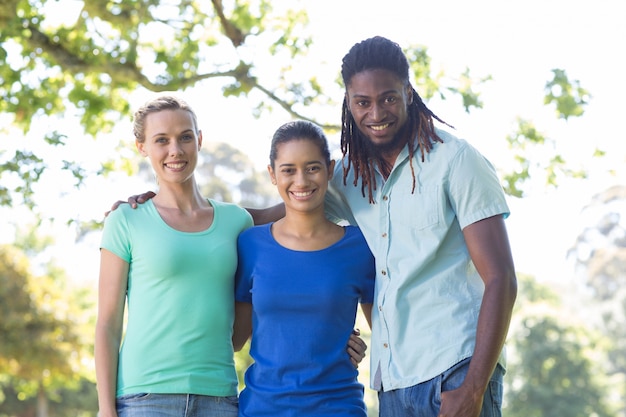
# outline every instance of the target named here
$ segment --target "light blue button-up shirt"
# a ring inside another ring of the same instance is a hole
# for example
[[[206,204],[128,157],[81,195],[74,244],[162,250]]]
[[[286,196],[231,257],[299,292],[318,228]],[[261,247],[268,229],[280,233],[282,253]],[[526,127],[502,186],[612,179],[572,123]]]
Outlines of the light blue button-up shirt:
[[[416,182],[415,190],[412,194],[413,177],[406,147],[399,155],[387,181],[377,172],[374,194],[375,204],[370,204],[367,191],[362,195],[361,182],[354,186],[352,169],[344,186],[341,160],[337,161],[336,168],[326,200],[327,215],[335,220],[342,219],[360,227],[375,257],[377,271],[371,349],[371,385],[373,389],[389,390],[409,387],[433,378],[460,361],[473,355],[478,316],[484,290],[484,285],[471,260],[462,233],[463,228],[477,221],[496,215],[508,216],[509,211],[503,190],[492,165],[476,150],[465,141],[438,130],[444,144],[437,142],[422,164],[419,149],[412,161]]]

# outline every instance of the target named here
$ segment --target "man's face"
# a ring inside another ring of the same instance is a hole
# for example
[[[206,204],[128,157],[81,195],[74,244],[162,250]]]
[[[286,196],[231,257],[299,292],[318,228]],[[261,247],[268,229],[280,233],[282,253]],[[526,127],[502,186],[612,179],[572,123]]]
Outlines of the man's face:
[[[369,140],[374,147],[384,151],[399,151],[407,142],[405,125],[408,119],[408,107],[412,101],[412,90],[409,83],[400,79],[393,73],[387,70],[379,69],[361,71],[354,75],[351,79],[346,91],[348,107],[359,129]]]

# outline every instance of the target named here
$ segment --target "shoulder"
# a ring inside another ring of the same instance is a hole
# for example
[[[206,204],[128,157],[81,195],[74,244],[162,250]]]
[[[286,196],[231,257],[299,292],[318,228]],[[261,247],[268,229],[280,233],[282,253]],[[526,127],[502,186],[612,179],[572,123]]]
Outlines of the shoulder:
[[[347,226],[343,226],[346,234],[346,236],[348,236],[356,238],[364,238],[363,234],[361,230],[358,226],[350,225],[345,225]]]
[[[253,226],[248,228],[240,233],[239,238],[239,242],[245,242],[256,241],[266,235],[270,233],[269,228],[270,230],[271,224],[262,224],[264,225]]]
[[[229,210],[234,212],[239,211],[245,211],[245,209],[234,203],[220,201],[212,199],[207,199],[214,208],[222,210]]]
[[[243,220],[247,223],[252,224],[252,217],[247,210],[236,204],[227,202],[218,201],[211,199],[207,199],[211,204],[216,212],[220,212],[225,214],[229,216],[234,216]]]
[[[481,152],[466,140],[458,137],[445,130],[436,129],[437,135],[442,139],[443,143],[435,143],[433,150],[426,154],[426,160],[432,162],[437,161],[437,166],[452,169],[457,165],[466,166],[476,166],[480,167],[484,165],[490,165],[490,163]],[[420,153],[416,152],[415,158],[421,158]]]
[[[344,226],[345,234],[345,239],[353,242],[353,244],[365,248],[369,251],[369,247],[361,230],[358,226],[348,225]]]
[[[443,143],[435,142],[434,148],[431,152],[434,154],[439,154],[448,155],[451,157],[471,147],[471,146],[467,140],[461,138],[445,130],[440,129],[436,128],[435,131]]]
[[[264,225],[253,226],[248,228],[240,233],[237,239],[238,249],[241,255],[252,253],[256,255],[259,253],[259,249],[262,245],[265,248],[272,247],[275,242],[271,237],[270,224],[262,224]]]
[[[111,211],[106,217],[104,221],[105,225],[110,224],[117,224],[126,222],[135,218],[138,218],[145,215],[148,211],[151,204],[152,204],[149,200],[148,202],[142,204],[138,204],[136,208],[133,209],[130,204],[124,203],[119,206],[114,210]]]

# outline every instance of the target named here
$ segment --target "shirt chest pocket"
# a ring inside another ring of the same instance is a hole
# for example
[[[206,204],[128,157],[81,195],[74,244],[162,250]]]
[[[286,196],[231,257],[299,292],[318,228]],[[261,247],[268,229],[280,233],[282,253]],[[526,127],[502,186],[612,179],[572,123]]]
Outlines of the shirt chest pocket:
[[[405,192],[395,193],[390,200],[390,213],[392,222],[404,227],[410,228],[413,230],[421,230],[435,226],[439,224],[441,215],[440,213],[442,204],[439,187],[435,186],[429,187],[421,187],[412,193],[410,188]]]

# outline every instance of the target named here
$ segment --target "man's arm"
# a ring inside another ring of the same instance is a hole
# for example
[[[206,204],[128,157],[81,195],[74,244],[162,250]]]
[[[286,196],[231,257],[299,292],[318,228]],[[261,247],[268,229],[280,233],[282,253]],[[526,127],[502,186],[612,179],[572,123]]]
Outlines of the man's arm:
[[[285,216],[285,208],[284,203],[280,203],[276,205],[265,209],[260,209],[246,208],[253,218],[254,224],[257,225],[265,224],[276,221],[280,219]]]
[[[498,215],[477,222],[466,227],[463,231],[464,237],[472,260],[485,285],[485,290],[478,319],[476,345],[465,380],[459,389],[442,393],[442,401],[440,415],[451,416],[478,417],[480,413],[484,394],[505,342],[517,293],[517,283],[511,251],[503,216]]]

